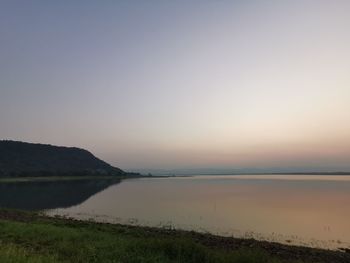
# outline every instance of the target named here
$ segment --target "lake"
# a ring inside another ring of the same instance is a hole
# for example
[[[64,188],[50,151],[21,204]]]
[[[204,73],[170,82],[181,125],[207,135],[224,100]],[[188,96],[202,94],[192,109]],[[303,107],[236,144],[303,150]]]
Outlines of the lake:
[[[129,179],[121,181],[117,180],[89,180],[57,182],[7,183],[0,183],[0,206],[11,207],[32,210],[40,209],[51,215],[59,215],[82,219],[90,219],[105,222],[165,227],[206,232],[226,236],[253,238],[284,243],[334,249],[341,247],[350,248],[350,176],[282,175],[226,175],[224,176],[205,176],[158,178]]]

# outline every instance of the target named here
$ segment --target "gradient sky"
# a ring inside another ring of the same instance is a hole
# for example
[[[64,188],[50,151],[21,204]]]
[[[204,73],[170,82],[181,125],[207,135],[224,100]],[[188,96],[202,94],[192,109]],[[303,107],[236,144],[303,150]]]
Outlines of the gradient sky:
[[[255,168],[284,167],[350,170],[350,1],[323,0],[258,1],[31,1],[2,0],[0,4],[0,138],[87,148],[98,156],[124,169],[159,168],[163,169],[216,167],[235,168]]]

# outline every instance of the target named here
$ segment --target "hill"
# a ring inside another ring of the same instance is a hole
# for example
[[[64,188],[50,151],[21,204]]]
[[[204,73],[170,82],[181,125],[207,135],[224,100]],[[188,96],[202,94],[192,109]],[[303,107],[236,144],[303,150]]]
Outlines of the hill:
[[[116,168],[97,158],[87,150],[73,147],[62,147],[43,144],[37,144],[13,141],[0,141],[0,177],[19,176],[38,176],[85,175],[120,175],[125,173],[121,169]]]

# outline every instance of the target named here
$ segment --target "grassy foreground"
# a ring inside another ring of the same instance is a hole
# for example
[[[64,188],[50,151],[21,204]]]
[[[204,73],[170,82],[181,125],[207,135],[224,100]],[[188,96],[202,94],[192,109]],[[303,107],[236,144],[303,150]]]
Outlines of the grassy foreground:
[[[83,222],[66,219],[50,218],[32,213],[9,210],[0,210],[0,262],[119,262],[125,263],[132,262],[157,262],[161,263],[174,262],[198,262],[203,263],[228,262],[232,263],[237,262],[270,262],[274,263],[287,262],[313,262],[315,261],[288,260],[289,257],[282,253],[282,256],[274,255],[264,249],[244,246],[234,248],[223,245],[215,241],[215,236],[197,234],[189,232],[160,230],[142,227],[132,227],[120,225],[102,224],[91,222]],[[329,261],[333,262],[343,262],[341,261]]]

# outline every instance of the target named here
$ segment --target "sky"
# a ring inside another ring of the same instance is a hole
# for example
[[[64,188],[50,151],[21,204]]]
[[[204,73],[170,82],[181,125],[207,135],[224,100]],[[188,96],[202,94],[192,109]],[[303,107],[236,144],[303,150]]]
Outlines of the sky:
[[[283,169],[350,170],[350,1],[332,0],[200,1],[108,1],[33,1],[1,0],[0,5],[0,139],[7,139],[81,147],[116,166],[129,170],[214,168],[261,169],[279,168]]]

